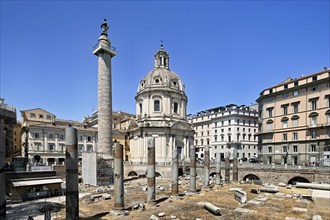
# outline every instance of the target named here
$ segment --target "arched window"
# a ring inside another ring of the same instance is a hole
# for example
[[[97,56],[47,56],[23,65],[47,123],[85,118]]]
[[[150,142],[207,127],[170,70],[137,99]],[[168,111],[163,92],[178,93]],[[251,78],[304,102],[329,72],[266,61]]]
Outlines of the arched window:
[[[297,115],[295,115],[291,117],[292,123],[292,127],[298,127],[299,125],[299,116]]]
[[[141,115],[142,113],[142,109],[143,111],[142,107],[142,103],[139,103],[139,111]]]
[[[266,130],[272,130],[273,128],[273,120],[269,119],[268,121],[267,119],[266,126]]]
[[[310,122],[310,126],[313,127],[317,126],[317,121],[318,113],[314,112],[313,112],[309,114]]]
[[[282,128],[288,128],[288,118],[286,117],[284,117],[281,119],[282,123]]]
[[[329,125],[330,121],[330,110],[329,110],[327,111],[326,111],[325,115],[326,113],[326,120]]]
[[[154,110],[155,112],[159,112],[160,110],[160,100],[154,100]]]
[[[173,107],[173,111],[174,113],[178,113],[178,103],[176,102],[174,102]]]

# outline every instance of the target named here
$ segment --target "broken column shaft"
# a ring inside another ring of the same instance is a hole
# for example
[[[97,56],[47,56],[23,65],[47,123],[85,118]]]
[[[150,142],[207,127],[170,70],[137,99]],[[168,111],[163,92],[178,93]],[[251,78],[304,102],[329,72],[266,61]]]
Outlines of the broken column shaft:
[[[238,170],[237,155],[237,150],[238,149],[234,148],[233,153],[233,180],[234,182],[238,182]]]
[[[114,183],[114,208],[117,209],[123,209],[124,207],[124,175],[123,156],[123,145],[119,144],[120,143],[115,143],[115,149],[114,168],[114,176],[115,174]]]
[[[229,152],[226,152],[225,155],[225,181],[226,183],[230,182],[230,163]]]
[[[216,155],[216,185],[220,185],[221,183],[221,161],[220,152],[217,152]]]
[[[196,158],[195,153],[196,155],[196,149],[194,145],[191,145],[190,148],[190,191],[192,192],[196,192]]]
[[[78,146],[77,129],[70,127],[66,128],[66,143],[65,141],[66,147],[66,219],[79,219],[79,213],[78,180]]]
[[[205,148],[205,153],[204,151],[205,156],[204,161],[204,182],[203,186],[206,187],[210,186],[209,185],[209,165],[210,161],[209,156],[210,155],[209,152],[209,145],[206,145]]]
[[[178,193],[178,153],[177,148],[175,140],[174,143],[172,151],[172,162],[171,173],[172,171],[171,180],[171,194],[173,195],[177,195]]]
[[[156,198],[155,197],[155,155],[155,138],[153,138],[148,140],[148,153],[147,180],[148,187],[147,190],[147,202],[150,203],[154,203]]]

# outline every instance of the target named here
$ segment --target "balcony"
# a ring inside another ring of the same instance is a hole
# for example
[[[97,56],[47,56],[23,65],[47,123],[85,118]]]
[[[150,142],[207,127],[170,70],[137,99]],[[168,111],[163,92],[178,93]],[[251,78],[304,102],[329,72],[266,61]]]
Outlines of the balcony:
[[[312,129],[315,128],[323,128],[329,126],[330,126],[330,123],[319,123],[315,124],[310,124],[309,123],[308,128]]]

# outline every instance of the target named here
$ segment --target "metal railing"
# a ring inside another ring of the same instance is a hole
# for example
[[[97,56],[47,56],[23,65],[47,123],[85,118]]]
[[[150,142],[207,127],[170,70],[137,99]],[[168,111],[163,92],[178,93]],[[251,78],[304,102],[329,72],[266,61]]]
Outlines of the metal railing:
[[[93,48],[94,50],[98,48],[99,47],[103,47],[101,46],[106,44],[103,44],[97,43]],[[110,45],[110,48],[106,48],[109,49],[114,52],[116,52],[116,48]]]

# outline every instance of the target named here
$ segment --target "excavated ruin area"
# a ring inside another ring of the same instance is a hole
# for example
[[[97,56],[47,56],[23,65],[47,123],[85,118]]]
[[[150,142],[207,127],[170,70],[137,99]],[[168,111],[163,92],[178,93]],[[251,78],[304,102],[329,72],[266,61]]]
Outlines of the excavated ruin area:
[[[113,196],[113,191],[107,187],[98,188],[94,187],[82,186],[81,191],[88,194],[81,199],[79,205],[80,215],[81,219],[139,219],[147,220],[153,215],[161,219],[185,219],[189,220],[199,218],[203,220],[216,219],[282,219],[290,218],[299,219],[311,219],[316,215],[320,215],[323,220],[330,219],[330,200],[318,198],[314,200],[305,199],[301,199],[299,195],[311,195],[311,190],[307,189],[279,187],[279,194],[265,193],[256,194],[250,193],[250,188],[260,188],[260,185],[246,184],[226,184],[206,189],[202,189],[202,180],[197,179],[197,186],[198,192],[193,194],[188,192],[189,186],[189,180],[181,179],[179,188],[180,194],[177,196],[170,196],[170,180],[163,178],[156,178],[156,197],[157,203],[150,205],[146,203],[147,194],[145,187],[147,182],[146,177],[125,182],[125,205],[126,213],[119,211],[109,214],[113,207],[113,198],[105,200],[100,197],[95,199],[91,198],[104,193],[107,193]],[[247,203],[241,205],[234,197],[234,192],[229,190],[235,187],[242,188],[247,194]],[[221,216],[216,216],[204,208],[202,202],[209,202],[221,209]],[[65,209],[61,209],[57,214],[57,219],[65,219]],[[158,213],[166,213],[165,217],[158,217]],[[234,210],[238,208],[248,213]],[[164,191],[160,191],[161,187],[164,187]]]

